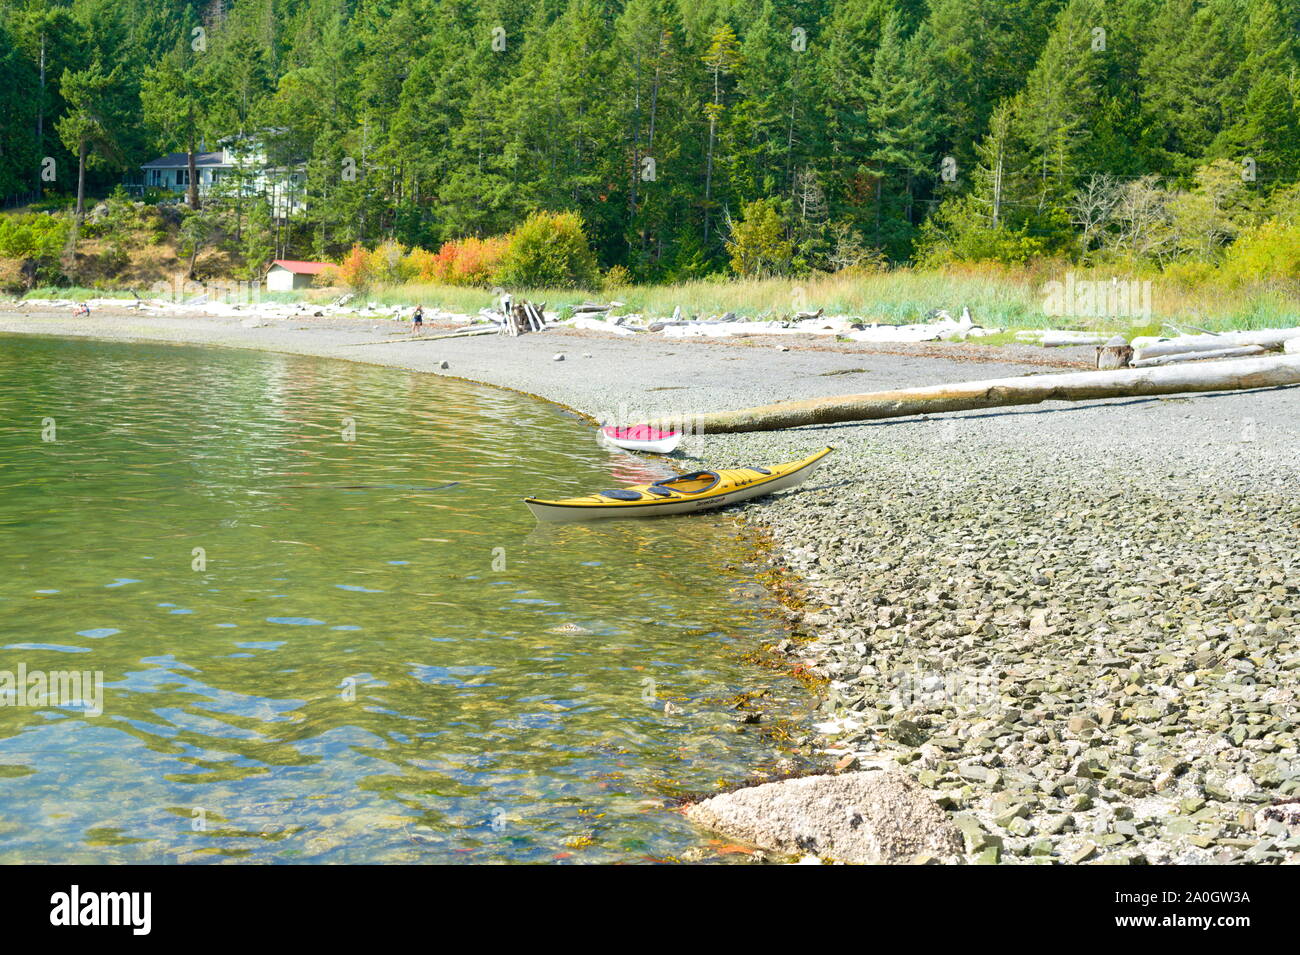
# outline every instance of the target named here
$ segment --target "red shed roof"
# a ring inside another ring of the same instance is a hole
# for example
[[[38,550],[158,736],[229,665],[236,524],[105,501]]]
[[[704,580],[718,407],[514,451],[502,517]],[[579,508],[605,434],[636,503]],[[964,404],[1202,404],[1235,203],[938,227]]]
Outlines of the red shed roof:
[[[330,267],[331,263],[291,260],[274,260],[267,269],[279,266],[295,274],[317,274]]]

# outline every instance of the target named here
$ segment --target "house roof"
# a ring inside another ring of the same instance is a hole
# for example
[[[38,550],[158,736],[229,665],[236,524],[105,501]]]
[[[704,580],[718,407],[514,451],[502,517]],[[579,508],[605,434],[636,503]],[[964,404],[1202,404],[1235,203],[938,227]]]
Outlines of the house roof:
[[[167,155],[143,164],[142,169],[157,169],[188,168],[188,153],[180,152]],[[224,167],[232,165],[225,161],[225,156],[223,152],[195,152],[195,167]]]
[[[330,263],[292,260],[274,260],[268,268],[268,270],[278,266],[296,274],[318,274],[330,267]]]

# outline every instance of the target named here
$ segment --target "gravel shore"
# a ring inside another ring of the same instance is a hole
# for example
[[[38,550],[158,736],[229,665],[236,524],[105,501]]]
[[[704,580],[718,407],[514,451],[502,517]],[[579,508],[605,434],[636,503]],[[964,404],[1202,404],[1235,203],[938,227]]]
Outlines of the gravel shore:
[[[791,493],[737,507],[738,516],[768,528],[777,545],[773,556],[803,579],[808,605],[790,612],[789,657],[830,680],[817,742],[847,767],[901,765],[955,818],[970,859],[981,862],[1207,863],[1300,861],[1300,827],[1294,807],[1266,812],[1270,805],[1300,795],[1300,497],[1300,388],[1179,397],[1120,399],[805,428],[780,433],[692,437],[683,444],[686,465],[718,467],[789,460],[828,444],[838,448],[810,483]],[[302,318],[250,329],[231,319],[99,314],[87,321],[0,306],[0,331],[225,345],[358,360],[463,377],[535,394],[600,419],[739,408],[771,401],[1047,371],[1042,363],[1083,363],[1090,351],[943,345],[883,352],[824,343],[634,340],[555,330],[511,340],[484,338],[364,345],[402,332],[393,322]]]

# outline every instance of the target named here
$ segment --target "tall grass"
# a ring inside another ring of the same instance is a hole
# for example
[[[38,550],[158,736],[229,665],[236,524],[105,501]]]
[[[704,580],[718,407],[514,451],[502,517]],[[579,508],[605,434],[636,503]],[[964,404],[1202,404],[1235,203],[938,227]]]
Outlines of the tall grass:
[[[1043,260],[1026,266],[962,265],[924,272],[906,268],[860,274],[817,275],[796,279],[701,280],[672,285],[634,285],[600,289],[511,289],[511,295],[561,312],[584,301],[619,302],[616,314],[638,313],[658,318],[670,316],[679,305],[685,317],[715,318],[730,312],[745,318],[786,317],[798,311],[824,309],[827,315],[846,315],[865,322],[904,323],[924,321],[938,308],[956,317],[967,307],[979,325],[1012,329],[1084,329],[1133,335],[1147,333],[1167,323],[1216,331],[1300,325],[1300,282],[1221,280],[1213,268],[1197,272],[1097,267],[1089,269]],[[1064,281],[1071,271],[1076,282],[1150,281],[1151,316],[1118,315],[1095,317],[1049,314],[1047,283]],[[349,304],[411,309],[417,304],[470,315],[494,304],[497,296],[489,289],[416,282],[376,287],[356,294]],[[130,296],[130,292],[50,287],[33,290],[25,297],[75,299]],[[263,301],[325,303],[338,299],[338,289],[317,289],[260,295]]]
[[[119,299],[134,300],[135,296],[129,289],[112,289],[90,288],[78,286],[41,286],[34,288],[22,295],[19,299],[59,300],[83,301],[93,299]]]
[[[673,285],[634,285],[600,290],[512,289],[513,298],[545,303],[557,310],[585,301],[620,302],[616,313],[667,317],[680,305],[684,317],[713,318],[730,312],[745,318],[786,317],[798,311],[824,309],[827,315],[846,315],[865,322],[902,323],[925,321],[938,308],[956,317],[967,307],[978,324],[1017,329],[1092,329],[1133,334],[1134,330],[1166,323],[1220,330],[1278,327],[1300,324],[1300,287],[1272,281],[1233,288],[1211,283],[1190,284],[1155,273],[1098,268],[1092,270],[1041,262],[1027,267],[959,266],[937,271],[916,271],[906,268],[856,275],[839,274],[790,279],[701,280]],[[1151,315],[1074,316],[1049,314],[1047,282],[1064,282],[1069,271],[1077,282],[1150,281]],[[492,291],[468,288],[416,283],[379,288],[355,298],[389,307],[413,307],[417,304],[471,314],[495,302]]]

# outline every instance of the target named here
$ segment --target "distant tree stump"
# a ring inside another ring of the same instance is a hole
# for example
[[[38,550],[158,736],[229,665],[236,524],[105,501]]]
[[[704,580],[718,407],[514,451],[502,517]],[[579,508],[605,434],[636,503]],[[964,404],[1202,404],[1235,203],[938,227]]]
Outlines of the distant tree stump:
[[[1106,344],[1096,348],[1096,367],[1100,370],[1110,370],[1121,369],[1129,367],[1134,351],[1125,338],[1117,335],[1109,340]]]

